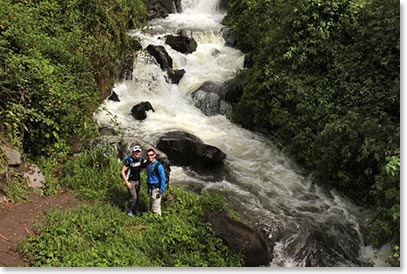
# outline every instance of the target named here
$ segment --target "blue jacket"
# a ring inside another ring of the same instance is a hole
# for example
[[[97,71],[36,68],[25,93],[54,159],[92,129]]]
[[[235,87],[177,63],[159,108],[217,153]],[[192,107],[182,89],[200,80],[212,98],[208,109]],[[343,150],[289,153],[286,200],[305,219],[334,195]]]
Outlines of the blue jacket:
[[[151,189],[158,187],[160,188],[160,194],[164,193],[166,183],[166,179],[163,165],[161,163],[158,167],[159,177],[157,175],[155,171],[154,172],[155,166],[160,163],[156,159],[155,161],[148,165],[146,169],[147,173],[147,180],[148,188]]]

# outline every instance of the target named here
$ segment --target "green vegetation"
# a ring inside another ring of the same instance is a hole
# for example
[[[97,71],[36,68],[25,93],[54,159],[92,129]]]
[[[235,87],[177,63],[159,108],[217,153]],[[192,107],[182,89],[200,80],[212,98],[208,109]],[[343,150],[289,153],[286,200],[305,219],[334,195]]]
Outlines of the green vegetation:
[[[133,267],[176,266],[240,266],[240,260],[238,256],[231,254],[218,238],[213,237],[213,232],[210,225],[200,220],[202,212],[202,203],[214,200],[208,195],[200,197],[183,192],[178,192],[176,201],[161,217],[151,213],[146,213],[141,217],[132,219],[128,217],[117,207],[104,203],[98,203],[93,206],[85,205],[65,212],[59,211],[54,211],[48,214],[46,219],[47,225],[41,229],[40,234],[21,243],[19,248],[33,266],[94,267],[106,267],[110,266],[119,267],[129,266]],[[190,206],[189,210],[186,210],[186,206]]]
[[[70,154],[80,151],[81,144],[98,134],[92,116],[95,110],[110,91],[112,85],[124,66],[120,61],[132,51],[132,40],[127,34],[129,29],[140,27],[144,19],[145,8],[143,0],[123,0],[119,1],[107,0],[66,0],[22,1],[0,0],[0,143],[22,151],[25,162],[35,161],[46,176],[45,194],[53,194],[58,192],[61,166]],[[13,201],[25,198],[24,177],[17,171],[1,165],[0,170],[1,185]]]
[[[57,210],[46,215],[46,226],[38,228],[38,236],[29,238],[20,244],[19,249],[33,266],[145,266],[241,266],[241,257],[230,252],[220,239],[214,237],[211,225],[204,220],[206,215],[225,210],[223,200],[218,196],[205,193],[199,196],[194,193],[184,191],[178,188],[166,190],[166,194],[170,193],[177,199],[163,202],[163,215],[159,216],[149,212],[149,200],[145,182],[140,189],[142,217],[130,218],[124,213],[128,195],[125,185],[119,176],[120,164],[117,160],[115,150],[107,144],[93,144],[77,158],[66,163],[64,184],[74,190],[78,196],[89,201],[87,205],[65,211]]]
[[[131,44],[131,39],[127,34],[129,29],[139,27],[144,18],[145,8],[142,0],[123,0],[119,1],[107,0],[68,0],[22,1],[0,0],[0,94],[0,130],[13,145],[32,157],[40,156],[64,158],[70,151],[73,140],[82,140],[95,132],[91,126],[93,112],[110,91],[112,85],[119,73],[119,61],[127,52]]]
[[[247,54],[249,68],[242,70],[231,84],[228,99],[233,105],[231,119],[247,128],[270,131],[275,141],[285,148],[297,161],[313,173],[316,181],[321,185],[338,190],[352,198],[355,202],[374,210],[370,220],[370,240],[376,247],[390,240],[398,247],[400,239],[400,36],[400,10],[399,1],[391,0],[310,0],[304,1],[288,0],[232,0],[225,23],[231,26],[239,48]],[[394,265],[400,264],[395,255]]]
[[[18,248],[34,266],[241,266],[241,257],[230,253],[220,240],[214,237],[211,227],[204,219],[207,214],[224,210],[222,199],[205,193],[200,196],[177,189],[170,189],[177,200],[163,204],[163,217],[149,213],[147,191],[141,190],[141,208],[145,213],[141,218],[130,219],[124,214],[128,193],[119,175],[120,166],[113,148],[105,144],[86,144],[98,134],[93,121],[93,113],[110,91],[113,84],[125,68],[123,61],[130,59],[136,47],[128,34],[129,29],[140,27],[146,10],[144,0],[64,0],[22,1],[0,0],[0,143],[10,145],[22,152],[26,161],[35,161],[40,167],[46,178],[45,194],[51,195],[57,193],[62,186],[73,190],[77,196],[88,201],[86,205],[66,211],[53,211],[46,216],[46,225],[38,228],[38,235],[22,242]],[[2,160],[0,178],[6,182],[2,186],[12,201],[24,198],[26,188],[21,174],[4,165]],[[80,151],[80,156],[73,156]]]
[[[84,149],[79,157],[71,161],[66,162],[65,167],[64,177],[62,180],[62,185],[74,190],[75,190],[76,196],[82,199],[93,200],[100,200],[123,201],[123,197],[127,197],[127,192],[123,194],[120,189],[124,186],[119,174],[121,167],[121,163],[117,160],[115,148],[107,144],[94,144],[89,147]]]

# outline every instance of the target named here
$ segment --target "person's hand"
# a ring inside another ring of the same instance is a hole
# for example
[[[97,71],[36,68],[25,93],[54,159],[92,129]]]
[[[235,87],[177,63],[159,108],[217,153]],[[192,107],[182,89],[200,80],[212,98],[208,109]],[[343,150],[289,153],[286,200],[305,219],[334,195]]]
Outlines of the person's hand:
[[[126,187],[129,189],[131,189],[132,186],[131,185],[129,182],[126,182]]]

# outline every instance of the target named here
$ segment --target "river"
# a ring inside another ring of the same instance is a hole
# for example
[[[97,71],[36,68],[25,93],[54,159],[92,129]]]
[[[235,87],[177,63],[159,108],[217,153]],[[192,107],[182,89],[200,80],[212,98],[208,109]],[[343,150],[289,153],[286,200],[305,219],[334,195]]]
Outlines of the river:
[[[197,174],[187,168],[173,167],[171,175],[172,181],[183,182],[192,182],[200,185],[203,189],[221,194],[226,200],[242,217],[255,221],[261,230],[265,231],[273,248],[274,259],[270,262],[270,267],[311,266],[361,266],[372,259],[377,266],[384,266],[385,255],[365,245],[366,225],[366,212],[344,197],[333,191],[327,192],[313,183],[291,159],[278,150],[268,138],[260,134],[248,131],[231,122],[224,115],[206,116],[195,106],[190,94],[206,81],[222,83],[234,76],[238,70],[243,68],[244,54],[236,49],[226,46],[223,38],[221,21],[226,14],[217,10],[218,0],[182,0],[183,13],[171,14],[164,19],[153,19],[144,29],[134,30],[129,34],[139,40],[144,49],[150,44],[164,46],[173,60],[173,68],[186,71],[178,85],[169,83],[166,74],[146,51],[139,53],[134,62],[133,79],[116,82],[114,90],[120,98],[120,102],[106,100],[102,106],[103,111],[98,112],[95,116],[100,125],[114,126],[117,122],[124,130],[124,134],[140,138],[154,145],[159,135],[171,130],[183,130],[198,136],[206,143],[217,147],[227,154],[224,171],[216,176]],[[163,41],[166,34],[176,34],[180,29],[190,31],[198,44],[197,50],[191,54],[183,54],[174,50]],[[150,101],[156,112],[149,111],[147,119],[143,121],[136,121],[131,115],[130,111],[133,106],[142,101]],[[112,123],[112,115],[118,117]]]

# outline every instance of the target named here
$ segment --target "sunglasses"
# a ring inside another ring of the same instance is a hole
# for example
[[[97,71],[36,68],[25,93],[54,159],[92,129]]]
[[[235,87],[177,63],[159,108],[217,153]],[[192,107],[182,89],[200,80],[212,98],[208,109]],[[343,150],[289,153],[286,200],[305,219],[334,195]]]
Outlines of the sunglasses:
[[[155,154],[147,154],[147,156],[151,157],[155,156]]]

